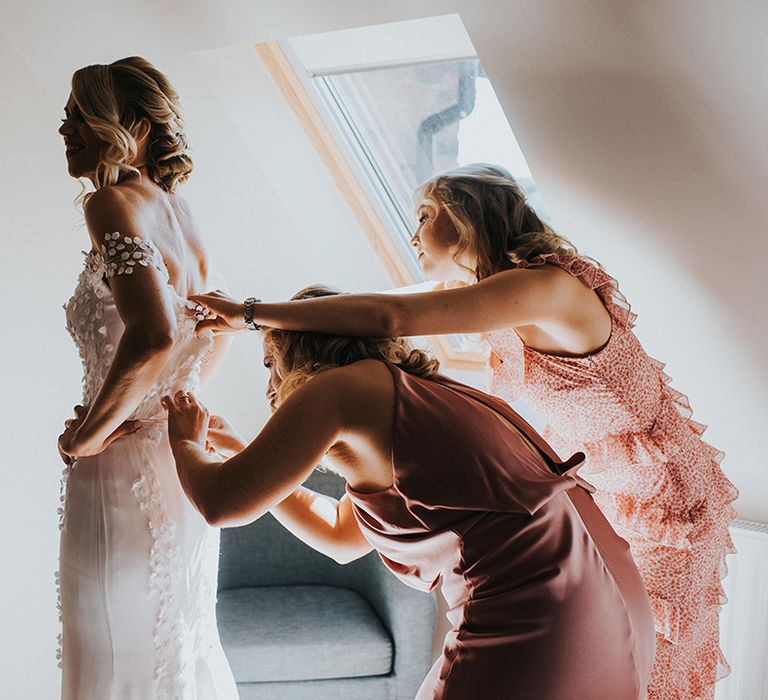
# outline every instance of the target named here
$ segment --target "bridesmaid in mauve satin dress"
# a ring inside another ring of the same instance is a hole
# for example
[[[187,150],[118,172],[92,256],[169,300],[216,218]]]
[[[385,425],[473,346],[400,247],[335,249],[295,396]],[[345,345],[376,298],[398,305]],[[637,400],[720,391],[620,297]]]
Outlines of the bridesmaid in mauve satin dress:
[[[446,638],[443,651],[421,688],[416,700],[520,699],[525,700],[636,700],[644,697],[654,654],[654,624],[648,598],[626,542],[616,535],[591,498],[592,487],[575,474],[584,457],[579,453],[563,464],[539,435],[503,401],[440,376],[427,381],[391,367],[397,395],[393,447],[395,482],[392,488],[374,493],[356,493],[347,486],[363,533],[393,573],[412,586],[429,591],[441,581],[453,628]]]
[[[650,603],[627,543],[614,532],[591,498],[592,487],[576,474],[584,457],[580,452],[563,463],[546,442],[503,401],[435,373],[438,365],[400,339],[352,339],[274,330],[265,332],[265,362],[273,374],[269,395],[277,410],[248,447],[230,434],[231,458],[222,462],[206,446],[218,449],[223,418],[214,417],[216,436],[204,429],[210,418],[191,394],[162,399],[169,413],[169,435],[184,492],[212,525],[243,525],[270,511],[304,542],[345,563],[375,548],[388,568],[409,585],[427,591],[441,583],[452,625],[439,658],[421,686],[416,700],[639,700],[645,698],[654,655],[655,635]],[[334,460],[337,452],[347,456],[336,464],[347,483],[346,494],[336,502],[301,486],[324,453]],[[304,373],[296,385],[296,371]]]

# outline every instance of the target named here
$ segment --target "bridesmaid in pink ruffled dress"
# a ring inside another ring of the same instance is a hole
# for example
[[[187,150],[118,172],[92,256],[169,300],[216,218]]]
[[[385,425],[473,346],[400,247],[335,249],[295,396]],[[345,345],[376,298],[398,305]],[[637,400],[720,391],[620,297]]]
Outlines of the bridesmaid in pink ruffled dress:
[[[412,240],[427,277],[446,282],[442,290],[412,295],[353,295],[304,301],[252,305],[253,321],[273,327],[371,337],[483,332],[488,348],[489,390],[507,400],[522,399],[547,419],[546,439],[563,455],[582,450],[588,458],[583,472],[598,489],[594,498],[618,533],[628,541],[651,600],[657,635],[656,652],[649,692],[651,700],[713,699],[715,683],[730,670],[719,646],[719,613],[724,600],[721,584],[727,554],[734,551],[728,528],[736,513],[731,504],[739,494],[719,467],[723,454],[700,439],[705,427],[693,421],[687,398],[671,387],[662,364],[647,355],[632,330],[635,317],[614,279],[543,222],[526,202],[523,192],[508,172],[497,166],[476,164],[442,174],[420,187],[419,226]],[[217,293],[195,297],[218,315],[201,324],[222,332],[244,329],[243,304]]]

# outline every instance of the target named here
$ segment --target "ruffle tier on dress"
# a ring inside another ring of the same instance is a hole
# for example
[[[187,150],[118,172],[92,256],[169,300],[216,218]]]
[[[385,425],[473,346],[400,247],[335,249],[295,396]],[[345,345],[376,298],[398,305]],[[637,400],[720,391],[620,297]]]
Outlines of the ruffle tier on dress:
[[[597,488],[595,499],[618,532],[628,540],[651,598],[659,641],[650,698],[712,698],[715,681],[728,673],[728,666],[719,647],[718,614],[725,601],[721,581],[727,571],[725,556],[735,551],[728,527],[736,514],[731,504],[739,494],[721,470],[722,452],[700,439],[706,427],[693,420],[688,398],[672,386],[663,364],[647,355],[632,331],[636,317],[614,278],[598,267],[579,257],[546,254],[518,264],[522,269],[552,264],[577,277],[600,296],[611,316],[612,334],[606,346],[585,357],[561,357],[528,349],[512,328],[490,333],[485,337],[489,347],[488,384],[492,392],[508,400],[522,399],[549,422],[542,435],[563,455],[582,450],[588,458],[583,473]]]

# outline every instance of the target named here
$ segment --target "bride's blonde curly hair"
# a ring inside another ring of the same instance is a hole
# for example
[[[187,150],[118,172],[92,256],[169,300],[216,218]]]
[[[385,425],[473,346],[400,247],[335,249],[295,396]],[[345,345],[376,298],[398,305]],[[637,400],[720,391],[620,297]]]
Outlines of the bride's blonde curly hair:
[[[528,202],[524,191],[511,174],[501,166],[482,163],[475,163],[442,173],[423,183],[415,193],[416,201],[429,201],[448,215],[460,238],[452,254],[454,262],[472,273],[478,282],[503,269],[505,261],[515,263],[548,253],[581,257],[592,264],[600,266],[594,260],[580,255],[574,245],[544,222]],[[463,263],[468,258],[476,262],[472,269]]]
[[[142,118],[147,118],[151,126],[149,135],[146,167],[152,180],[168,192],[173,192],[178,184],[187,180],[193,168],[178,96],[166,76],[145,59],[140,57],[127,57],[106,65],[92,65],[77,70],[72,77],[72,95],[84,119],[102,143],[100,158],[94,178],[96,189],[116,184],[127,174],[140,172],[133,164],[137,155],[137,136]]]
[[[374,359],[386,361],[413,375],[426,378],[434,376],[439,371],[439,361],[424,350],[414,348],[406,338],[372,338],[337,336],[329,334],[266,328],[265,339],[270,343],[277,372],[281,379],[280,387],[268,386],[267,397],[273,409],[277,408],[290,394],[315,375],[329,369],[345,366],[362,359]],[[322,285],[313,285],[296,293],[290,300],[301,300],[338,295],[342,293]]]

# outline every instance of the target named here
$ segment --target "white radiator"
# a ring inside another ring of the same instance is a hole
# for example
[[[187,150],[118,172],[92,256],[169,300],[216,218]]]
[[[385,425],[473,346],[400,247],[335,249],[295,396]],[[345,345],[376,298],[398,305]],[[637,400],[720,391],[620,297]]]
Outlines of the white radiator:
[[[730,529],[738,553],[727,558],[729,572],[723,583],[728,600],[721,615],[721,645],[732,669],[731,674],[717,684],[716,700],[768,700],[768,525],[737,519]]]

